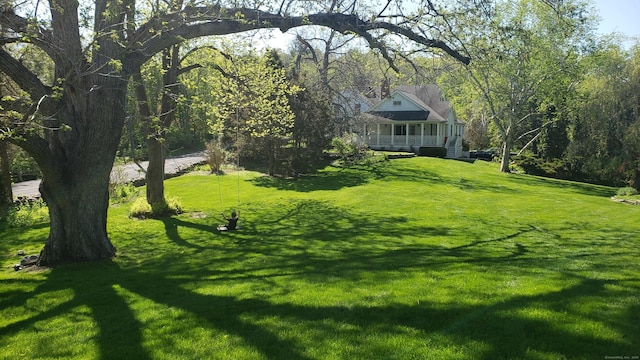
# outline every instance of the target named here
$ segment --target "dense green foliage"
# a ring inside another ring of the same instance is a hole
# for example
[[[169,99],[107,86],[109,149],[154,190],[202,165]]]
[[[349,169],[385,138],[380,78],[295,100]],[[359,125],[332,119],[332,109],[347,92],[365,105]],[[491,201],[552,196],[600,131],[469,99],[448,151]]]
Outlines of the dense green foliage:
[[[331,140],[332,149],[339,157],[342,164],[347,166],[359,163],[364,160],[369,156],[371,156],[371,152],[368,148],[367,145],[360,141],[355,135],[349,133],[345,133],[340,137],[336,137]]]
[[[584,15],[587,6],[576,1],[559,2],[552,4],[534,0],[514,1],[495,1],[495,7],[481,14],[473,13],[456,18],[454,26],[458,27],[463,42],[471,53],[474,60],[470,64],[458,66],[442,75],[442,80],[458,110],[473,122],[481,121],[486,118],[491,121],[495,144],[501,151],[501,171],[509,172],[511,150],[529,146],[533,141],[542,142],[541,133],[563,117],[572,84],[579,76],[579,50],[589,41],[592,21]]]
[[[438,157],[442,158],[446,157],[447,149],[443,147],[420,147],[418,153],[418,155],[423,156]]]
[[[266,177],[252,171],[223,175],[193,174],[167,180],[167,194],[181,198],[185,213],[178,216],[142,221],[128,218],[128,205],[110,207],[108,232],[119,253],[112,262],[60,266],[46,270],[13,272],[12,265],[19,261],[18,250],[37,254],[48,232],[45,224],[22,228],[0,228],[0,358],[37,357],[78,359],[109,358],[358,359],[391,358],[403,359],[484,358],[590,359],[616,355],[634,355],[640,346],[639,258],[639,207],[612,202],[613,188],[498,172],[495,164],[479,161],[474,164],[422,157],[390,161],[384,167],[330,168],[293,180]],[[214,227],[223,221],[218,214],[236,203],[236,188],[240,195],[240,231],[221,234]]]

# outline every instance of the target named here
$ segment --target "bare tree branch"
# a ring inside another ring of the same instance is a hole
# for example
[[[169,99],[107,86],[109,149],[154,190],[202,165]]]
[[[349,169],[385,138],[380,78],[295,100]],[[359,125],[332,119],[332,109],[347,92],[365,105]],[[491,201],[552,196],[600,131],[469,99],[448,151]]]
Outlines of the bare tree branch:
[[[325,13],[311,14],[307,16],[286,17],[257,10],[244,8],[223,9],[218,6],[211,7],[188,7],[179,12],[167,14],[162,17],[153,19],[139,28],[136,32],[129,59],[134,67],[139,65],[162,49],[188,39],[211,35],[218,35],[238,33],[256,29],[277,28],[284,32],[292,28],[310,25],[316,25],[331,28],[343,34],[353,33],[364,38],[371,47],[379,50],[387,61],[393,61],[386,47],[374,36],[374,32],[393,33],[427,47],[441,50],[466,65],[470,62],[470,58],[460,53],[441,40],[430,39],[407,28],[383,21],[370,20],[364,21],[354,14]]]
[[[34,74],[20,62],[7,53],[4,49],[0,48],[0,70],[12,79],[21,88],[29,93],[31,96],[32,101],[37,102],[42,97],[50,93],[51,89],[43,84],[35,74]]]

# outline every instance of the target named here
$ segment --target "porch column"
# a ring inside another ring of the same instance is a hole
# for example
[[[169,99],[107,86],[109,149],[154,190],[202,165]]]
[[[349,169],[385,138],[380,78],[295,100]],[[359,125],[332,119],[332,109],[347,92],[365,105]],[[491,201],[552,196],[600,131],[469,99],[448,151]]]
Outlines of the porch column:
[[[409,146],[409,139],[410,127],[409,123],[406,123],[406,129],[405,127],[406,132],[405,139],[405,145]]]
[[[390,135],[391,141],[391,145],[393,148],[395,136],[395,125],[396,124],[392,123],[390,125],[391,132],[390,130],[391,137]]]
[[[380,146],[380,123],[377,123],[377,127],[376,134],[377,134],[376,145]]]
[[[424,128],[425,124],[423,123],[421,123],[421,135],[420,135],[421,137],[420,146],[424,146]]]

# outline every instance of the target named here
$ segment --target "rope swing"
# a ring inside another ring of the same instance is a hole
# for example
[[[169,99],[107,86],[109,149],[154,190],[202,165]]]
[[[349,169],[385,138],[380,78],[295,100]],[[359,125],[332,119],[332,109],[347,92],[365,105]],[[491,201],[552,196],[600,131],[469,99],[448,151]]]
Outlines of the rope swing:
[[[220,172],[218,172],[218,179],[219,201],[222,216],[229,222],[226,226],[218,226],[218,231],[235,230],[239,215],[240,209],[240,157],[239,134],[240,121],[239,106],[239,98],[237,87],[234,93],[235,99],[235,122],[236,132],[235,137],[236,161],[237,185],[237,197],[236,210],[232,212],[231,218],[227,218],[224,212],[220,176]],[[233,67],[234,79],[237,83],[239,78],[237,67],[231,56],[222,54],[231,61]]]
[[[239,211],[240,207],[240,154],[240,147],[238,146],[239,134],[239,119],[238,112],[236,109],[236,138],[235,145],[236,149],[235,162],[237,182],[236,186],[237,188],[237,196],[236,211]],[[221,181],[220,179],[221,175],[221,171],[217,171],[216,174],[218,186],[219,198],[219,207],[222,212],[224,210],[223,201]]]

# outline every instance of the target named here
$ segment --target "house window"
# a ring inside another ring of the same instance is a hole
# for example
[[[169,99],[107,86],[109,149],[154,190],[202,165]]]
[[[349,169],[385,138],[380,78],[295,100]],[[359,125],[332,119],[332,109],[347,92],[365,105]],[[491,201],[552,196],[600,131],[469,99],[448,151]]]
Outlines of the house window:
[[[407,126],[405,125],[395,125],[395,132],[394,130],[395,135],[406,135],[407,133]]]
[[[394,100],[393,102],[393,106],[398,106],[402,105],[402,102],[399,100]]]
[[[410,125],[409,130],[409,135],[416,135],[416,125]]]
[[[429,135],[432,136],[436,136],[437,134],[437,124],[429,124]]]

